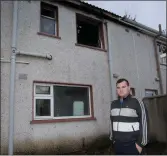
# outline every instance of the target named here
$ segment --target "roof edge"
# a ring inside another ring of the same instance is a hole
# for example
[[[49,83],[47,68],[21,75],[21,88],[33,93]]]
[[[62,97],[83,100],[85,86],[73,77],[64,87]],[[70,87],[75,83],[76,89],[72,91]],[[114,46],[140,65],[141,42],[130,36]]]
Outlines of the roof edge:
[[[139,31],[143,33],[151,36],[156,37],[159,35],[158,39],[165,41],[167,40],[167,35],[161,34],[158,33],[160,32],[154,29],[137,22],[124,17],[122,17],[106,10],[100,8],[85,2],[80,0],[52,0],[52,2],[56,2],[70,5],[79,9],[86,10],[90,12],[90,10],[92,14],[97,14],[102,17],[106,20],[111,20],[119,23],[130,27],[138,30]]]

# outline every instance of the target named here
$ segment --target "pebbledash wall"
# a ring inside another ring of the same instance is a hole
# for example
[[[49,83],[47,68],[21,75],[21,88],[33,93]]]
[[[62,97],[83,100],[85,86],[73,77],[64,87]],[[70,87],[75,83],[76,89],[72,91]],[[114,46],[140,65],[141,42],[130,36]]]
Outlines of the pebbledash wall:
[[[25,57],[17,57],[17,61],[29,62],[29,64],[16,63],[16,70],[14,116],[14,148],[16,152],[29,151],[35,150],[35,152],[40,151],[44,148],[44,153],[47,149],[47,148],[59,151],[63,146],[62,150],[68,147],[70,151],[75,150],[83,146],[83,139],[85,145],[98,136],[108,134],[109,130],[109,104],[111,100],[110,95],[110,89],[109,72],[107,52],[76,46],[76,15],[75,10],[57,4],[59,11],[59,33],[60,39],[49,37],[36,34],[39,32],[40,14],[40,1],[19,1],[18,18],[18,27],[17,50],[22,52],[41,53],[47,53],[51,54],[53,58],[51,61],[39,58]],[[94,119],[84,121],[62,122],[35,124],[30,123],[32,119],[33,89],[33,81],[58,82],[92,85],[93,95]],[[1,143],[2,147],[1,148],[2,154],[7,153],[8,143],[9,110],[9,93],[10,63],[1,62],[1,77],[2,75],[1,84],[1,105]],[[1,57],[5,60],[10,60],[12,31],[12,19],[13,1],[1,1]],[[27,74],[27,79],[19,79],[19,74]]]
[[[134,95],[140,99],[141,99],[146,96],[145,95],[145,89],[153,90],[157,90],[159,95],[160,93],[160,88],[159,81],[156,81],[156,77],[158,77],[157,70],[156,61],[154,51],[155,51],[154,46],[154,41],[153,43],[154,38],[145,34],[135,31],[127,27],[126,27],[119,25],[110,22],[108,25],[109,45],[109,52],[111,53],[112,57],[112,72],[120,77],[124,77],[128,79],[130,81],[131,87],[135,89],[135,91],[136,95]],[[164,94],[166,94],[166,76],[167,66],[165,65],[160,65],[160,69],[162,77],[162,82],[163,86]],[[117,86],[113,85],[112,90],[113,88],[114,98],[116,98],[116,93],[114,92]],[[117,80],[113,78],[113,84],[115,84]],[[160,55],[159,50],[157,46],[157,50]],[[161,43],[166,44],[162,40]]]
[[[17,152],[45,152],[49,149],[60,151],[61,150],[73,151],[82,148],[83,144],[87,144],[99,136],[109,134],[109,108],[111,100],[116,98],[115,83],[117,79],[113,77],[114,73],[126,78],[130,81],[131,85],[135,89],[137,97],[141,98],[145,96],[145,89],[155,89],[159,91],[159,82],[154,81],[157,74],[154,53],[153,38],[143,34],[137,35],[137,32],[129,28],[129,32],[125,31],[126,27],[108,21],[109,51],[112,57],[112,89],[113,99],[111,97],[110,77],[107,49],[101,50],[92,49],[85,47],[76,46],[76,12],[82,13],[78,10],[58,4],[59,20],[59,34],[60,38],[54,38],[38,34],[40,25],[40,1],[19,1],[18,18],[17,50],[21,52],[29,53],[48,53],[52,55],[52,60],[28,57],[17,57],[17,61],[23,61],[28,63],[16,63],[15,95],[14,110],[14,150]],[[32,123],[33,101],[33,81],[69,83],[91,85],[93,93],[92,99],[94,116],[89,120],[65,122],[41,123]],[[1,62],[1,153],[6,155],[8,146],[9,107],[10,63]],[[11,50],[12,28],[12,21],[13,1],[1,1],[1,57],[5,60],[10,60]],[[26,79],[20,79],[21,74],[26,74]],[[105,44],[107,48],[106,32],[104,36]],[[163,81],[167,80],[163,76]],[[92,15],[91,17],[97,18]]]

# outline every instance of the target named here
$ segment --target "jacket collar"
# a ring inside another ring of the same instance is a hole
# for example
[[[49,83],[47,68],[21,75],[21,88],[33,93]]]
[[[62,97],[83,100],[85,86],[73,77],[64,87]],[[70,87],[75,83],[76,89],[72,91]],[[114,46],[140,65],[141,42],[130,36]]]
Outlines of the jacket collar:
[[[132,96],[130,93],[127,97],[123,98],[123,101],[125,101],[131,98]],[[117,98],[120,100],[120,97]]]

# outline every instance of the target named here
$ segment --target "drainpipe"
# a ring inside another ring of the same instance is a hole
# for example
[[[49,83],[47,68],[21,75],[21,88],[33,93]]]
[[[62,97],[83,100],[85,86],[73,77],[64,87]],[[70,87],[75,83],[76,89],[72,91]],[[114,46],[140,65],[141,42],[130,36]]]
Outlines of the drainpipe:
[[[159,34],[155,36],[153,41],[154,43],[154,52],[156,61],[157,73],[159,80],[160,90],[160,94],[163,94],[164,93],[163,89],[162,78],[160,68],[160,62],[158,53],[157,48],[157,40],[156,40],[162,33],[161,25],[159,23]]]
[[[52,60],[52,55],[48,54],[44,54],[32,53],[18,52],[15,54],[20,55],[33,57],[44,58],[50,60]]]
[[[10,100],[9,109],[9,136],[8,149],[8,153],[9,155],[13,155],[13,149],[14,137],[13,133],[14,135],[14,99],[15,83],[15,73],[16,57],[16,50],[17,50],[16,46],[17,42],[16,44],[17,38],[17,20],[18,16],[17,18],[18,5],[18,1],[13,1],[13,21],[12,38],[12,48],[11,59],[11,63],[10,80],[10,97],[9,102]]]
[[[111,48],[109,46],[109,39],[108,35],[109,37],[108,30],[107,22],[103,23],[105,24],[106,32],[107,47],[108,60],[109,66],[109,71],[110,81],[111,95],[111,99],[113,100],[114,99],[113,92],[113,83],[112,72],[113,74],[112,69],[112,55],[110,51]]]
[[[108,59],[109,67],[109,71],[110,83],[111,97],[112,101],[114,99],[113,92],[113,85],[116,85],[114,84],[113,84],[113,80],[112,75],[113,71],[112,73],[112,54],[110,50],[112,49],[110,48],[109,47],[109,38],[108,29],[107,22],[104,23],[106,30],[106,34],[107,48]],[[111,140],[112,138],[112,131],[113,133],[112,128],[111,121],[109,125],[109,135]],[[111,116],[110,115],[111,114],[110,111],[112,110],[109,109],[109,117]],[[109,119],[110,122],[110,119],[111,118],[109,118]]]

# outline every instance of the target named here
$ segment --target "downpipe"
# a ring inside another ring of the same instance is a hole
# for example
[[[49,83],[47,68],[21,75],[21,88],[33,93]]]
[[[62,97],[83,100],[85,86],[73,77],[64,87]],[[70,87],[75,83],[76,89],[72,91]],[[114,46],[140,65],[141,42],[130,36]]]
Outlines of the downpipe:
[[[109,68],[109,72],[110,84],[111,98],[113,100],[114,100],[113,91],[113,87],[114,83],[113,85],[112,70],[112,55],[110,50],[112,49],[110,48],[109,47],[109,41],[108,26],[106,20],[104,23],[106,31],[106,35],[107,47],[108,60]],[[112,139],[112,126],[110,116],[109,117],[109,138]],[[109,107],[109,116],[111,113],[111,107]],[[110,104],[111,106],[111,101]]]
[[[161,35],[162,31],[161,30],[161,26],[159,23],[159,34],[155,36],[153,40],[154,46],[154,52],[156,61],[157,73],[159,79],[160,93],[161,94],[165,93],[164,92],[163,89],[162,78],[160,68],[160,63],[159,56],[157,50],[157,41],[156,43],[157,38]]]
[[[13,155],[13,151],[14,137],[14,102],[15,98],[14,100],[15,86],[15,72],[16,66],[15,68],[16,64],[16,49],[17,51],[16,47],[17,35],[17,28],[18,12],[18,1],[13,1],[13,21],[12,38],[12,45],[11,62],[10,79],[10,91],[9,95],[10,93],[9,102],[10,100],[9,107],[9,132],[8,153],[9,155]]]

